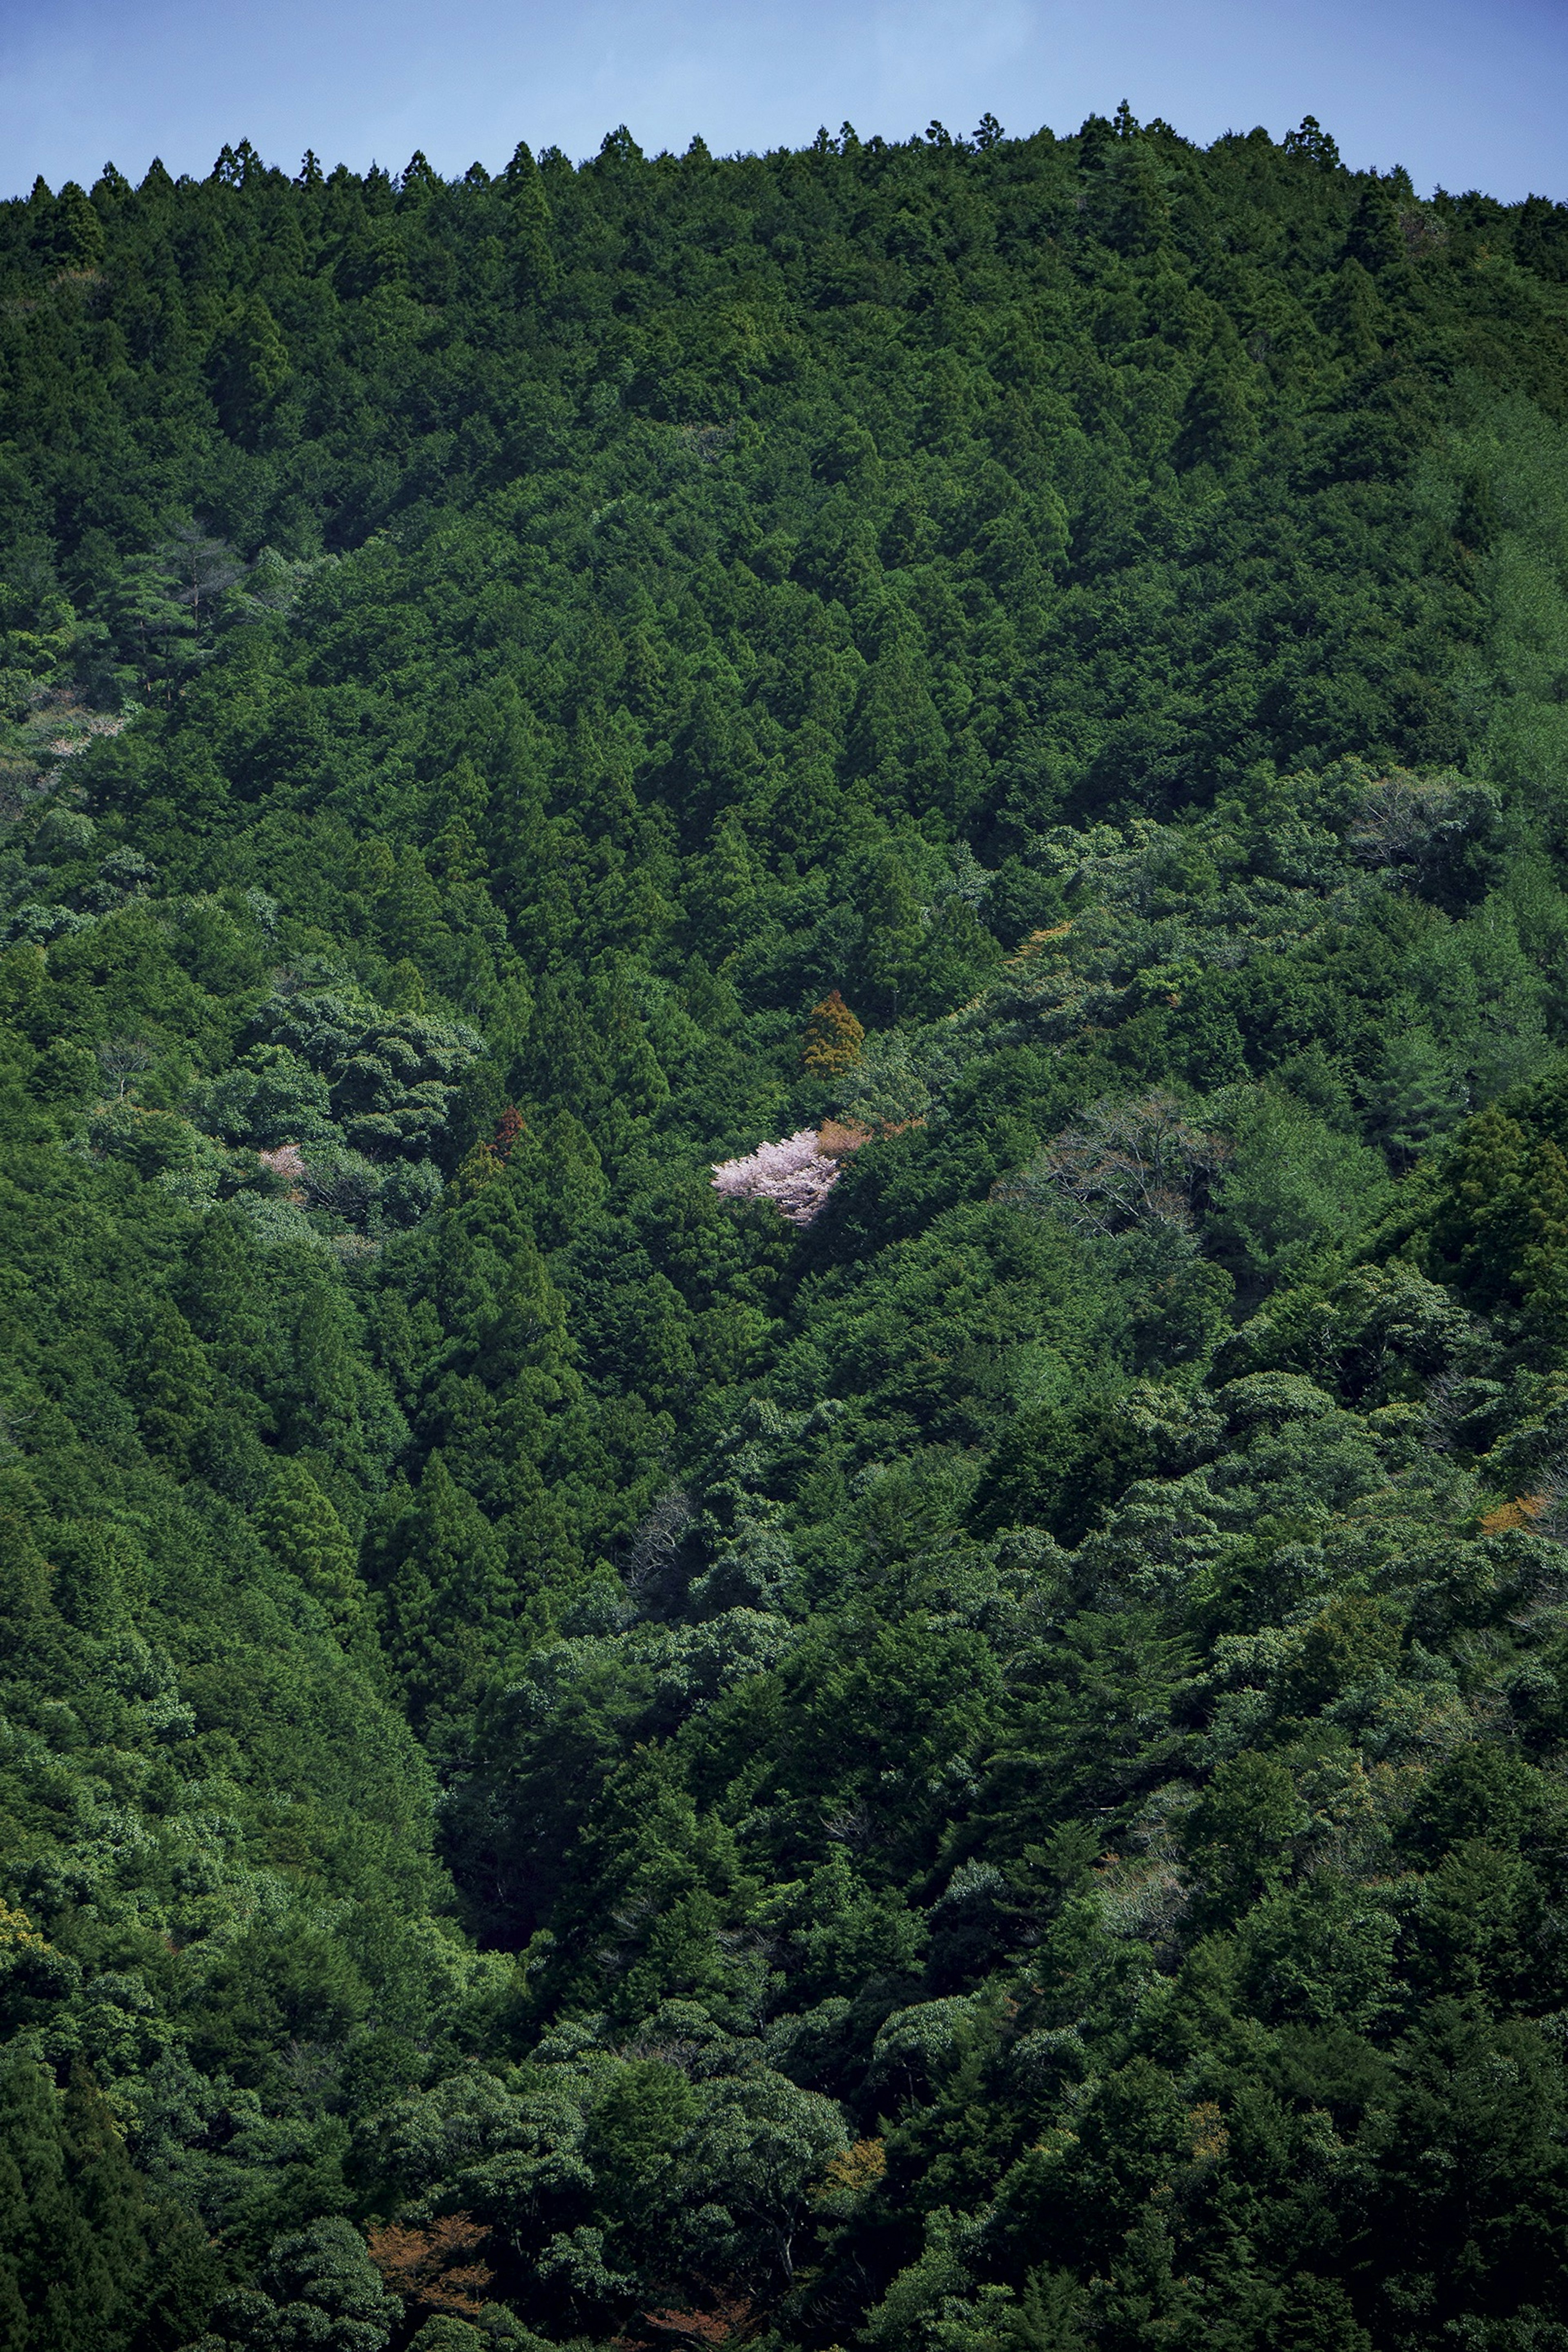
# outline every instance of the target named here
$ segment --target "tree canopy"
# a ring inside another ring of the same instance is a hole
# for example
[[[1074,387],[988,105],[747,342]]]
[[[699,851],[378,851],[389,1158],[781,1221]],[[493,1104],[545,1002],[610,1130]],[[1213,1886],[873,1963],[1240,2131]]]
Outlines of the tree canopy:
[[[202,181],[103,176],[0,206],[0,2327],[14,2352],[646,2352],[662,2344],[910,2352],[1560,2352],[1568,2339],[1568,212],[1348,171],[1321,124],[1196,145],[1122,109],[1071,135],[829,136],[763,155],[517,152],[503,175],[273,169],[243,140]]]

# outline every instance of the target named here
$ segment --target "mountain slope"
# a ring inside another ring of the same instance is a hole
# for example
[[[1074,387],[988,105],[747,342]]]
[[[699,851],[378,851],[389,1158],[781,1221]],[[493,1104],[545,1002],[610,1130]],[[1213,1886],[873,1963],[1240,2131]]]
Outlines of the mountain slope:
[[[242,145],[198,185],[153,172],[0,207],[3,672],[4,1740],[5,2320],[18,2346],[656,2344],[1541,2347],[1563,2335],[1563,1849],[1568,747],[1568,214],[1346,173],[1319,126],[1195,147],[1125,112],[1072,137],[834,141],[761,157],[517,154],[503,178],[274,172]]]

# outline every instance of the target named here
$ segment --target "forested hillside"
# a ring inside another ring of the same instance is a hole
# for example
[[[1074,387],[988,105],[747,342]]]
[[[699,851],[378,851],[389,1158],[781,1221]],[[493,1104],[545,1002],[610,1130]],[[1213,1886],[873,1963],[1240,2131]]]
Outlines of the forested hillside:
[[[517,154],[503,176],[274,170],[242,143],[203,182],[119,173],[0,207],[0,2339],[8,2352],[601,2352],[745,2342],[779,2352],[1568,2352],[1568,207],[1448,196],[1345,167],[1319,125],[1195,146],[1123,110],[1074,135],[833,139],[759,157]]]

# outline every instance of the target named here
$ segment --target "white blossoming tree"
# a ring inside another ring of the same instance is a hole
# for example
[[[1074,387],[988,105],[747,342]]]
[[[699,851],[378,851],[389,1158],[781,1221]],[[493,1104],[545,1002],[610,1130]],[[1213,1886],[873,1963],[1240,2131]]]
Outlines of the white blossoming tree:
[[[765,1142],[751,1154],[713,1165],[712,1186],[724,1197],[739,1201],[765,1199],[773,1201],[785,1219],[800,1226],[810,1224],[820,1213],[839,1173],[839,1161],[823,1153],[817,1131],[805,1128],[779,1142]]]

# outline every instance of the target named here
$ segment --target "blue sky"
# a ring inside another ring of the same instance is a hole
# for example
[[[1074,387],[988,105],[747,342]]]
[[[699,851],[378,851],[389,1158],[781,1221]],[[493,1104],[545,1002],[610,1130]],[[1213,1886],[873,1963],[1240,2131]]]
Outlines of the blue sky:
[[[307,144],[326,161],[399,169],[417,146],[444,172],[501,164],[520,137],[585,156],[622,121],[647,149],[682,148],[700,131],[717,152],[809,141],[819,122],[903,138],[935,116],[963,132],[990,109],[1009,131],[1068,130],[1126,97],[1141,119],[1159,112],[1198,141],[1261,122],[1277,137],[1310,110],[1333,132],[1350,163],[1407,166],[1419,190],[1480,186],[1508,200],[1535,190],[1568,201],[1568,0],[0,0],[0,194],[24,193],[39,172],[55,187],[69,176],[89,184],[109,157],[135,180],[156,152],[173,171],[205,173],[220,144],[245,137],[292,171]]]

